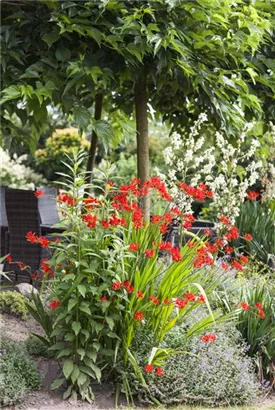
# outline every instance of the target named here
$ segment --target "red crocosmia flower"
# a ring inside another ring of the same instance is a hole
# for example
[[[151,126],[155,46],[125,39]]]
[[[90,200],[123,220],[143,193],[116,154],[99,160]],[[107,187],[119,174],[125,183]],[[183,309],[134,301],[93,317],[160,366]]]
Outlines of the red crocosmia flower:
[[[144,371],[147,373],[152,373],[154,369],[152,364],[146,364],[144,367]]]
[[[22,270],[23,270],[25,266],[22,262],[18,262],[17,264],[21,271]]]
[[[145,252],[145,256],[148,258],[153,258],[154,256],[154,250],[153,249],[151,250],[147,249]]]
[[[60,244],[61,238],[57,237],[56,237],[54,240],[54,242],[58,244],[59,242]]]
[[[161,220],[161,216],[159,215],[153,215],[151,218],[151,222],[154,223],[159,223]]]
[[[138,251],[139,247],[139,244],[138,243],[134,244],[136,243],[131,243],[129,246],[129,250],[131,251],[135,251],[134,252]]]
[[[144,295],[142,291],[138,290],[137,293],[137,298],[142,299],[144,298]]]
[[[174,303],[176,308],[182,309],[186,307],[188,305],[189,301],[185,299],[186,300],[182,299],[178,298],[179,299],[176,299]]]
[[[105,229],[109,228],[110,225],[108,221],[104,220],[102,220],[101,223],[102,227]]]
[[[203,235],[210,236],[212,235],[212,231],[209,229],[205,229],[203,233],[205,234]]]
[[[7,254],[6,260],[9,264],[10,263],[12,262],[12,258],[10,254],[8,256]]]
[[[36,190],[38,191],[35,191],[34,195],[36,196],[34,197],[38,197],[36,198],[43,196],[43,191],[41,190]]]
[[[219,221],[223,224],[229,225],[230,224],[230,220],[225,216],[221,216]]]
[[[138,321],[142,321],[144,318],[144,316],[142,312],[138,311],[137,311],[134,316],[134,319]]]
[[[129,294],[133,293],[134,289],[134,286],[130,286],[126,288],[128,294]]]
[[[97,216],[95,215],[87,214],[82,216],[82,220],[88,224],[86,225],[90,228],[95,228],[97,223]]]
[[[246,194],[246,198],[254,201],[261,195],[257,192],[253,191],[249,191],[247,195]]]
[[[231,226],[228,231],[229,232],[224,235],[227,240],[230,241],[234,239],[238,239],[239,235],[239,232],[237,227],[233,226]]]
[[[48,264],[49,260],[47,259],[42,259],[41,262],[41,269],[43,272],[45,274],[49,276],[54,276],[54,272],[53,271]]]
[[[172,255],[172,260],[176,262],[178,262],[182,260],[182,256],[179,249],[177,248],[172,248],[170,251],[171,257]]]
[[[39,279],[38,275],[34,273],[31,274],[32,279],[36,281],[37,280]]]
[[[158,245],[159,250],[164,251],[171,251],[172,247],[171,243],[169,242],[160,242],[159,247]]]
[[[130,286],[131,286],[131,282],[128,280],[126,281],[124,281],[123,284],[124,287],[127,288]]]
[[[165,375],[164,371],[161,367],[157,367],[155,371],[155,374],[160,377],[166,376]]]
[[[66,192],[60,192],[57,198],[58,201],[61,202],[65,203],[69,206],[75,206],[76,202],[76,198],[74,198],[70,195],[65,193]]]
[[[36,234],[30,231],[26,234],[26,239],[31,243],[36,243],[40,240],[39,239],[36,235]]]
[[[266,318],[264,317],[266,316],[264,311],[263,310],[259,310],[258,313],[258,317],[262,319]]]
[[[233,253],[234,249],[232,247],[226,246],[224,250],[225,252],[225,253],[229,254]]]
[[[251,234],[247,233],[244,235],[244,239],[248,241],[251,241],[253,238]]]
[[[189,241],[187,243],[188,248],[194,248],[195,246],[195,242]]]
[[[251,310],[250,309],[250,307],[248,303],[246,302],[242,302],[238,305],[245,311]]]
[[[196,300],[196,296],[191,292],[187,292],[182,296],[184,296],[186,300],[190,301],[194,301]]]
[[[161,224],[160,227],[160,232],[163,234],[167,232],[168,232],[169,228],[166,224]]]
[[[138,229],[142,227],[143,226],[143,222],[144,212],[139,208],[137,209],[135,209],[132,215],[132,219],[134,226],[135,229]]]
[[[243,255],[241,255],[240,258],[239,258],[242,263],[246,265],[246,263],[247,265],[249,261],[247,257]]]
[[[171,223],[171,222],[173,218],[171,214],[169,213],[165,213],[163,219],[165,223]]]
[[[50,240],[49,240],[45,237],[44,236],[40,236],[38,239],[38,241],[42,248],[47,248],[50,244]]]
[[[106,302],[107,300],[107,296],[102,296],[101,300],[102,302]]]
[[[255,308],[262,310],[263,309],[263,305],[259,302],[257,302],[255,306],[257,307]]]
[[[177,216],[180,216],[181,214],[181,212],[179,208],[177,207],[173,207],[170,211],[171,213]]]
[[[203,295],[199,295],[197,298],[197,301],[201,303],[206,303],[206,300],[204,296]]]
[[[220,247],[223,247],[224,245],[223,241],[221,239],[217,239],[216,241],[216,245]]]
[[[114,183],[111,181],[109,181],[105,184],[107,185],[105,186],[110,188],[114,186]]]
[[[241,271],[243,270],[243,266],[236,260],[233,260],[232,263],[232,267],[233,267],[238,270]]]
[[[223,270],[228,270],[229,269],[229,265],[227,263],[223,262],[222,262],[221,266]]]
[[[160,302],[158,298],[153,296],[151,296],[149,297],[149,301],[151,301],[155,306],[159,305]]]
[[[59,307],[60,303],[60,301],[56,300],[52,300],[49,305],[50,310],[51,309],[55,309]]]
[[[120,290],[122,286],[122,282],[117,281],[119,282],[114,282],[112,286],[112,289],[115,290]]]
[[[217,336],[213,333],[211,333],[201,336],[201,340],[205,343],[214,342],[217,340]]]
[[[166,298],[165,300],[164,298],[163,304],[166,305],[170,305],[171,302],[170,299]]]

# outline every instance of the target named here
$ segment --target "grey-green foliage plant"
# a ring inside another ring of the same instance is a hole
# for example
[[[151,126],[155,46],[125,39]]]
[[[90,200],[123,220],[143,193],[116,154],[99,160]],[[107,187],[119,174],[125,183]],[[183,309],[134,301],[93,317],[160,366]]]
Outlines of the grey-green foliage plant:
[[[12,405],[17,402],[23,399],[28,391],[38,389],[41,383],[41,378],[29,356],[27,351],[22,344],[15,343],[2,334],[1,343],[1,348],[0,363],[1,367],[0,382],[0,404],[4,406]]]
[[[24,321],[27,317],[28,310],[27,307],[27,300],[24,296],[19,293],[15,291],[3,291],[1,292],[0,293],[0,305],[2,312],[11,313],[21,317]]]
[[[256,258],[266,264],[270,263],[270,255],[275,255],[275,210],[272,210],[260,202],[248,201],[241,205],[240,212],[235,224],[238,227],[241,237],[246,233],[252,234],[253,240],[251,241],[247,241],[241,240],[239,245],[243,251],[244,251],[248,254],[254,254]]]
[[[193,337],[187,341],[184,335],[184,329],[179,326],[174,328],[166,337],[164,345],[174,349],[189,352],[189,354],[181,354],[170,357],[164,368],[165,376],[161,378],[151,374],[146,374],[146,380],[153,396],[168,407],[181,404],[200,405],[213,407],[224,406],[249,405],[255,402],[259,393],[259,386],[255,373],[252,359],[248,358],[246,353],[247,347],[242,340],[239,333],[233,328],[226,328],[216,331],[217,338],[216,342],[208,343],[202,342],[199,337]],[[136,343],[137,355],[141,361],[150,345],[146,339],[145,335],[141,334]],[[138,387],[140,399],[150,404],[150,399],[142,389]]]

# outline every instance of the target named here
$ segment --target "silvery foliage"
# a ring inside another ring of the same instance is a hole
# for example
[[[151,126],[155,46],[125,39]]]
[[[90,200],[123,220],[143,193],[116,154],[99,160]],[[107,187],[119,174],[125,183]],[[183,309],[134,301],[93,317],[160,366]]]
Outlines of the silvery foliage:
[[[15,153],[12,158],[7,151],[0,147],[0,156],[1,160],[0,167],[0,173],[1,185],[6,185],[12,188],[33,189],[37,186],[47,183],[43,176],[35,172],[29,167],[23,164],[27,160],[27,155],[17,156]]]

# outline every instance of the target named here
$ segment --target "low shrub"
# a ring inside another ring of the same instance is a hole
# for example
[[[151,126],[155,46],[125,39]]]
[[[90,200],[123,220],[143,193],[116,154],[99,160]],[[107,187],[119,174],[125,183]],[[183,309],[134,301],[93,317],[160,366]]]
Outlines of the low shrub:
[[[15,291],[6,291],[0,293],[0,306],[2,311],[8,313],[12,313],[16,315],[21,317],[22,319],[26,319],[28,311],[26,303],[27,299],[19,293]]]
[[[259,389],[252,361],[246,354],[247,346],[240,340],[240,334],[233,329],[215,332],[217,337],[217,341],[205,343],[198,337],[192,337],[188,342],[184,336],[185,330],[180,327],[176,327],[166,336],[165,345],[176,350],[189,352],[189,354],[180,354],[170,357],[165,366],[165,377],[159,377],[152,373],[145,376],[151,394],[162,403],[168,406],[183,403],[211,406],[226,406],[245,405],[253,403],[257,397]],[[137,355],[141,361],[145,359],[144,344],[139,340]],[[151,403],[150,398],[141,387],[138,394],[142,400]]]
[[[0,384],[0,404],[4,406],[11,405],[23,399],[28,390],[31,390],[39,388],[41,383],[40,376],[28,355],[27,351],[22,344],[16,344],[5,337],[2,336],[1,345],[1,350],[0,363],[1,367]]]

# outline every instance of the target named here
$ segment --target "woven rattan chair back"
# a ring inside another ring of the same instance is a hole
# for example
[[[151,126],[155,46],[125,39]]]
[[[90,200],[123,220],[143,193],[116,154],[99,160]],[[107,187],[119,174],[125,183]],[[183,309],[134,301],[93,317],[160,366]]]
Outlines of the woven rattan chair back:
[[[1,245],[0,250],[1,254],[0,256],[2,257],[8,253],[8,234],[7,236],[8,228],[8,223],[6,211],[5,196],[6,186],[0,186],[0,225],[1,241]]]
[[[41,233],[37,199],[34,194],[34,191],[21,190],[17,189],[6,189],[6,206],[9,234],[9,252],[12,258],[13,262],[21,262],[25,265],[30,266],[32,273],[38,270],[40,264],[41,252],[41,248],[39,244],[32,244],[28,242],[25,237],[28,231],[32,231],[40,237]],[[27,274],[27,271],[22,271],[14,264],[9,264],[5,263],[5,271],[13,271],[16,273]]]
[[[57,208],[56,200],[57,194],[57,190],[54,188],[37,187],[36,190],[41,190],[43,193],[43,195],[38,197],[38,206],[40,217],[41,223],[42,225],[51,226],[58,223],[60,220]]]

